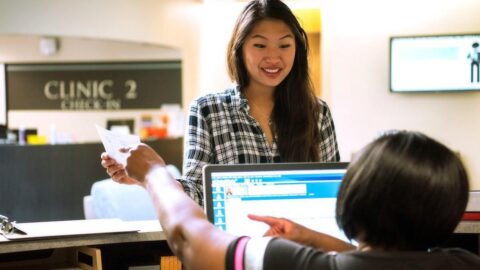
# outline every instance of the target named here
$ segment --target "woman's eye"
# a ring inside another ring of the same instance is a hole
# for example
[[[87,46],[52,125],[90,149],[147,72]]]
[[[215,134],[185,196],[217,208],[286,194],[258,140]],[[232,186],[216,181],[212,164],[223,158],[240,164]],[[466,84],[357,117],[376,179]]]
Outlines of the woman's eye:
[[[284,49],[282,48],[288,48],[292,46],[289,44],[282,44],[284,45],[280,45],[280,48]]]
[[[262,44],[254,44],[254,47],[259,48],[265,48],[266,46]]]

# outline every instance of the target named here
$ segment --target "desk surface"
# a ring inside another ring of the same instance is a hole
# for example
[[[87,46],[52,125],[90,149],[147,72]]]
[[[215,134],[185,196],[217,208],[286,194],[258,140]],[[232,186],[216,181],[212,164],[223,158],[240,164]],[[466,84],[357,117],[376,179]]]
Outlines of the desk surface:
[[[139,232],[113,233],[95,234],[70,237],[62,237],[46,239],[42,239],[15,241],[10,241],[0,235],[0,254],[5,253],[22,252],[26,251],[50,249],[87,246],[110,244],[127,243],[139,242],[160,241],[167,240],[157,220],[149,220],[147,221],[129,221],[127,222],[133,226],[138,226]],[[480,222],[470,221],[462,221],[456,229],[454,233],[465,234],[480,234]]]
[[[150,220],[148,221],[128,221],[128,223],[139,228],[139,232],[111,233],[96,234],[66,237],[58,237],[46,239],[18,240],[11,241],[0,235],[0,254],[5,253],[22,252],[26,251],[75,247],[122,243],[143,242],[166,240],[165,236],[157,220]]]
[[[463,233],[476,234],[480,234],[480,221],[461,221],[455,230],[454,233]]]

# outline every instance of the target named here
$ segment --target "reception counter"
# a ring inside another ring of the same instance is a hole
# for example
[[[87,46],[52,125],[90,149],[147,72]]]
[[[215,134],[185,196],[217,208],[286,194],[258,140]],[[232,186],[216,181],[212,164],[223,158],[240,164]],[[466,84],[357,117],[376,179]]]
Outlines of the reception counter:
[[[160,265],[163,258],[172,261],[172,254],[165,240],[165,236],[157,220],[149,221],[128,221],[128,225],[139,229],[135,231],[122,233],[109,233],[72,236],[61,236],[50,238],[16,241],[10,241],[0,235],[0,269],[105,269],[128,270],[131,266],[154,265]],[[177,267],[162,267],[162,269],[180,269]],[[78,220],[79,225],[84,221]]]
[[[100,154],[105,151],[100,143],[87,143],[83,144],[45,145],[0,145],[0,214],[7,216],[12,220],[19,222],[31,222],[84,219],[83,196],[90,194],[90,189],[93,183],[99,180],[109,178],[104,169],[100,164]],[[167,163],[176,165],[180,170],[182,165],[183,145],[183,140],[179,138],[150,141],[146,142],[160,153]]]
[[[86,254],[87,260],[91,265],[101,265],[102,268],[96,267],[88,267],[83,269],[131,269],[130,266],[149,265],[160,265],[164,259],[170,261],[160,268],[163,269],[181,269],[178,261],[174,258],[166,242],[166,237],[157,220],[148,221],[129,221],[124,223],[137,229],[136,231],[120,233],[109,233],[73,236],[61,236],[53,238],[37,239],[21,241],[14,241],[8,240],[0,235],[0,269],[39,269],[63,269],[78,266],[81,259],[80,254]],[[454,237],[463,241],[452,243],[447,247],[462,247],[478,254],[480,222],[461,222],[455,232]],[[72,222],[88,223],[80,220]],[[172,264],[172,260],[178,263]]]

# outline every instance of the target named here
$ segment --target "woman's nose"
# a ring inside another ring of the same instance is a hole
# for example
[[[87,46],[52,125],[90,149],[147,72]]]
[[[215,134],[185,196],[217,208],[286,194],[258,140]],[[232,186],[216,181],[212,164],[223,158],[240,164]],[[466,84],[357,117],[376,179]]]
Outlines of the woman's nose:
[[[266,54],[266,60],[270,62],[276,62],[280,61],[280,54],[278,49],[274,48],[273,49],[269,49]]]

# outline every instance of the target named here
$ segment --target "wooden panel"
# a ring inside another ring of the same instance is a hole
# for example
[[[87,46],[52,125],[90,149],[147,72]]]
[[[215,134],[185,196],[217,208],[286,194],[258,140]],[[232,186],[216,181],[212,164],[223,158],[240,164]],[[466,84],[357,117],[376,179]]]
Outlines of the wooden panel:
[[[102,270],[101,250],[97,248],[87,247],[79,247],[76,251],[75,257],[76,265],[79,267],[83,270]]]
[[[320,33],[308,33],[309,47],[310,49],[308,58],[311,78],[314,88],[315,94],[320,97],[322,93],[321,84],[321,71],[322,73],[321,64],[321,45],[320,40],[321,38]]]
[[[180,261],[177,257],[173,256],[162,256],[160,259],[160,270],[182,270],[182,265]]]

